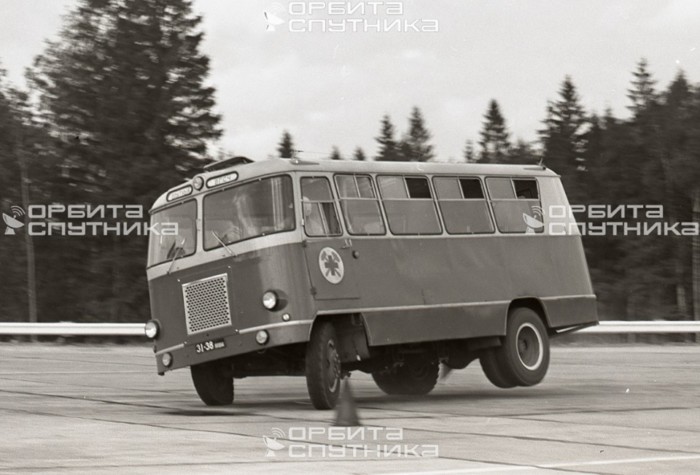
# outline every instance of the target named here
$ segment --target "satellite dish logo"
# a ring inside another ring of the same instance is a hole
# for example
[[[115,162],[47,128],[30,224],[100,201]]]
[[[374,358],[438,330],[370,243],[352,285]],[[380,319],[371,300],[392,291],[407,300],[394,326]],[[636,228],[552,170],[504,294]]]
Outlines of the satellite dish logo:
[[[526,234],[533,234],[541,231],[544,226],[543,217],[543,209],[538,206],[532,206],[531,211],[534,216],[528,215],[527,213],[523,213],[523,219],[527,227]]]
[[[276,27],[285,23],[285,20],[281,16],[285,14],[286,10],[285,8],[281,3],[275,2],[268,7],[263,13],[265,18],[266,24],[266,31],[271,32],[276,31]]]
[[[277,437],[282,438],[286,437],[284,431],[278,428],[272,428],[272,433],[273,437],[264,436],[262,437],[265,445],[267,449],[266,457],[276,457],[276,453],[274,452],[284,449],[285,445],[277,441]]]
[[[24,227],[25,224],[21,221],[17,220],[26,214],[22,208],[18,206],[11,206],[12,217],[4,212],[3,215],[3,220],[7,227],[6,228],[4,234],[7,235],[14,235],[16,234],[15,230]]]

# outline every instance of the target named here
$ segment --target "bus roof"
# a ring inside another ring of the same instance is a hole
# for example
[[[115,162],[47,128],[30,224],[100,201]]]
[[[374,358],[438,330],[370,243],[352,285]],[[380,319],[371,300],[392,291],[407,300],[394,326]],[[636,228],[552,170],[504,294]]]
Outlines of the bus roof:
[[[296,159],[269,159],[258,161],[240,160],[244,157],[235,157],[231,166],[218,168],[213,171],[205,171],[169,190],[160,196],[153,205],[152,210],[187,199],[222,185],[209,186],[208,182],[213,179],[231,177],[226,183],[238,182],[261,176],[279,173],[293,172],[400,174],[461,175],[496,176],[536,176],[559,177],[556,173],[540,165],[520,165],[486,164],[432,162],[398,162],[339,160],[320,160],[316,161]],[[193,189],[194,183],[200,177],[203,184],[199,191]],[[183,193],[178,196],[179,190]],[[184,193],[189,189],[190,193]]]

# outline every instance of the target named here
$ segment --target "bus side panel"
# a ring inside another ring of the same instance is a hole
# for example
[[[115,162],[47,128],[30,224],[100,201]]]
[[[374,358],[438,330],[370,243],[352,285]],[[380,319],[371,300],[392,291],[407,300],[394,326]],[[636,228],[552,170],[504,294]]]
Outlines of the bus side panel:
[[[460,338],[469,338],[490,335],[503,335],[505,331],[505,315],[508,307],[508,303],[491,303],[482,305],[470,305],[458,307],[435,307],[423,309],[410,309],[370,312],[363,314],[367,331],[368,345],[377,346],[405,343],[412,343]]]
[[[500,335],[505,335],[507,311],[510,302],[519,298],[536,298],[546,303],[548,323],[553,328],[598,321],[595,310],[588,302],[594,300],[579,236],[520,235],[488,235],[465,237],[353,238],[353,247],[360,255],[355,262],[362,299],[355,302],[317,302],[320,313],[363,313],[370,345],[379,345]],[[584,301],[582,307],[572,312],[569,306],[578,301]]]

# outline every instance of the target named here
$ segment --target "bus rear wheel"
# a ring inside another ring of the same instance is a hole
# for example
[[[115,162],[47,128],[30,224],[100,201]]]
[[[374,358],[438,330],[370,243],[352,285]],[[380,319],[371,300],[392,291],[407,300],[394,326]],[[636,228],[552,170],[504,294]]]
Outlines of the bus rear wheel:
[[[436,385],[439,373],[439,365],[437,359],[420,358],[416,357],[407,359],[402,365],[379,371],[372,372],[372,376],[375,382],[380,389],[387,394],[392,395],[426,395],[432,391]]]
[[[216,406],[229,405],[233,403],[234,393],[233,377],[227,369],[225,365],[217,361],[213,361],[196,365],[190,366],[192,380],[194,384],[196,391],[202,401],[208,406]]]
[[[317,409],[331,409],[335,407],[340,392],[341,372],[341,366],[335,329],[330,322],[318,322],[313,328],[310,340],[307,345],[305,361],[305,371],[308,391],[313,406]]]
[[[542,381],[548,369],[550,357],[550,350],[547,330],[538,314],[530,308],[521,307],[515,309],[509,317],[505,341],[502,346],[494,350],[495,359],[499,369],[507,380],[518,386],[533,386]]]

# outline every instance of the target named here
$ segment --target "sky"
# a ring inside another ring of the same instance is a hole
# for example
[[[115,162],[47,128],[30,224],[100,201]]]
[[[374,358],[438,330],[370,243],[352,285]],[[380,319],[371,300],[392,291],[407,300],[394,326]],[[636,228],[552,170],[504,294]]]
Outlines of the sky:
[[[628,116],[626,92],[638,60],[645,56],[660,87],[666,87],[681,68],[693,83],[700,83],[700,3],[696,0],[469,0],[342,1],[194,0],[194,10],[203,16],[204,52],[212,59],[209,83],[216,88],[217,110],[223,117],[223,136],[218,146],[225,151],[258,159],[275,154],[283,130],[289,130],[305,158],[328,156],[333,145],[346,157],[359,145],[371,156],[375,155],[381,116],[389,114],[399,134],[405,133],[411,108],[417,105],[423,112],[439,160],[461,160],[467,138],[477,142],[489,100],[498,100],[513,139],[536,140],[548,100],[554,100],[565,75],[571,75],[587,110],[601,114],[609,107],[618,118]],[[65,15],[78,0],[0,0],[0,64],[14,84],[24,85],[23,73],[48,40],[57,38]]]

